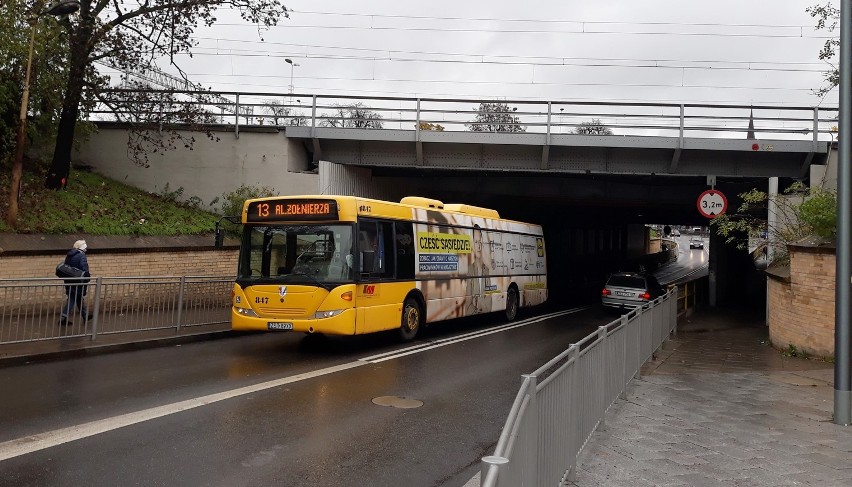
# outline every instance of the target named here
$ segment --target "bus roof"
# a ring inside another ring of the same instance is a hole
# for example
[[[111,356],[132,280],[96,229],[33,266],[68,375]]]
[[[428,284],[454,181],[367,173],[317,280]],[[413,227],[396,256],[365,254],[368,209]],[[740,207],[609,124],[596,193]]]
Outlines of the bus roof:
[[[304,204],[309,204],[324,201],[333,200],[337,202],[338,212],[335,219],[345,221],[354,221],[359,216],[370,216],[400,219],[411,219],[411,213],[405,210],[416,208],[434,211],[464,214],[476,217],[494,219],[501,219],[498,210],[457,203],[445,204],[439,200],[413,196],[404,197],[399,202],[395,202],[345,195],[290,195],[248,199],[243,207],[242,222],[256,222],[247,218],[249,206],[253,203],[264,202],[274,206],[276,201],[282,204],[289,202],[300,202]],[[287,217],[276,218],[271,217],[263,221],[289,220]],[[300,217],[298,221],[307,221],[311,218]],[[321,220],[329,218],[316,218]]]

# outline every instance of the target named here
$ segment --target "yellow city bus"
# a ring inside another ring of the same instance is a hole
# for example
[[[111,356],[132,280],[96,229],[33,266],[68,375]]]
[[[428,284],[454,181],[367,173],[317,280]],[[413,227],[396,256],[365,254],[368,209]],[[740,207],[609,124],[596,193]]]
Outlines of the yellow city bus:
[[[542,304],[547,298],[545,246],[541,226],[501,219],[497,211],[461,204],[448,204],[421,197],[405,197],[399,203],[348,196],[315,195],[262,198],[245,201],[242,216],[243,230],[237,277],[233,290],[232,330],[282,330],[335,335],[355,335],[396,329],[403,340],[413,339],[426,323],[492,312],[503,312],[507,320],[515,320],[518,308]]]

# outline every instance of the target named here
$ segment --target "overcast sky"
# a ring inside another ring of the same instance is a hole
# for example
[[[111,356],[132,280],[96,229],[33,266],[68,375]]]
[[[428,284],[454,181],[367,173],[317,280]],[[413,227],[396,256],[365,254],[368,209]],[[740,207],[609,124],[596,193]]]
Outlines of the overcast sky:
[[[217,90],[287,93],[292,68],[284,59],[294,60],[293,81],[297,93],[411,96],[503,97],[513,99],[653,101],[836,106],[836,90],[820,101],[811,91],[820,86],[827,65],[816,58],[828,32],[814,30],[814,20],[804,11],[810,0],[719,0],[708,2],[676,0],[540,1],[467,0],[418,2],[398,1],[327,1],[287,0],[286,5],[294,12],[278,26],[264,32],[225,12],[217,26],[196,30],[199,46],[193,59],[178,59],[192,80]],[[160,68],[171,71],[165,62]]]

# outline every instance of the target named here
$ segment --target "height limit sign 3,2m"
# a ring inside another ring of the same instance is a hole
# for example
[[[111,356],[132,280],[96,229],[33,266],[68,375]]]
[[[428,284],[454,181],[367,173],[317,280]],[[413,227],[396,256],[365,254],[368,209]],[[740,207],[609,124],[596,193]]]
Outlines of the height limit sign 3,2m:
[[[697,200],[697,207],[700,214],[705,217],[712,219],[717,217],[726,211],[728,204],[726,197],[722,192],[713,189],[702,192]]]

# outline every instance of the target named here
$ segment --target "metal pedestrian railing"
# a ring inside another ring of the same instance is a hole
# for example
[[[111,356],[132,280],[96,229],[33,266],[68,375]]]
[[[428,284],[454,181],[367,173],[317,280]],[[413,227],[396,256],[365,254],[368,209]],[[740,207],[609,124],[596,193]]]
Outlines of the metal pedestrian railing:
[[[100,335],[172,329],[178,334],[184,329],[228,322],[230,318],[231,293],[234,277],[187,276],[171,277],[151,277],[97,277],[86,283],[71,283],[59,278],[0,279],[0,345],[77,337],[90,337],[94,340]],[[68,318],[69,325],[59,324],[66,297],[66,288],[85,293],[84,302],[92,318],[88,319],[76,308]]]
[[[523,487],[558,486],[576,480],[576,464],[578,456],[596,429],[604,427],[605,414],[632,379],[640,375],[641,367],[676,329],[678,290],[674,289],[644,308],[637,309],[598,329],[532,373],[522,376],[522,383],[493,455],[482,458],[481,487]]]

